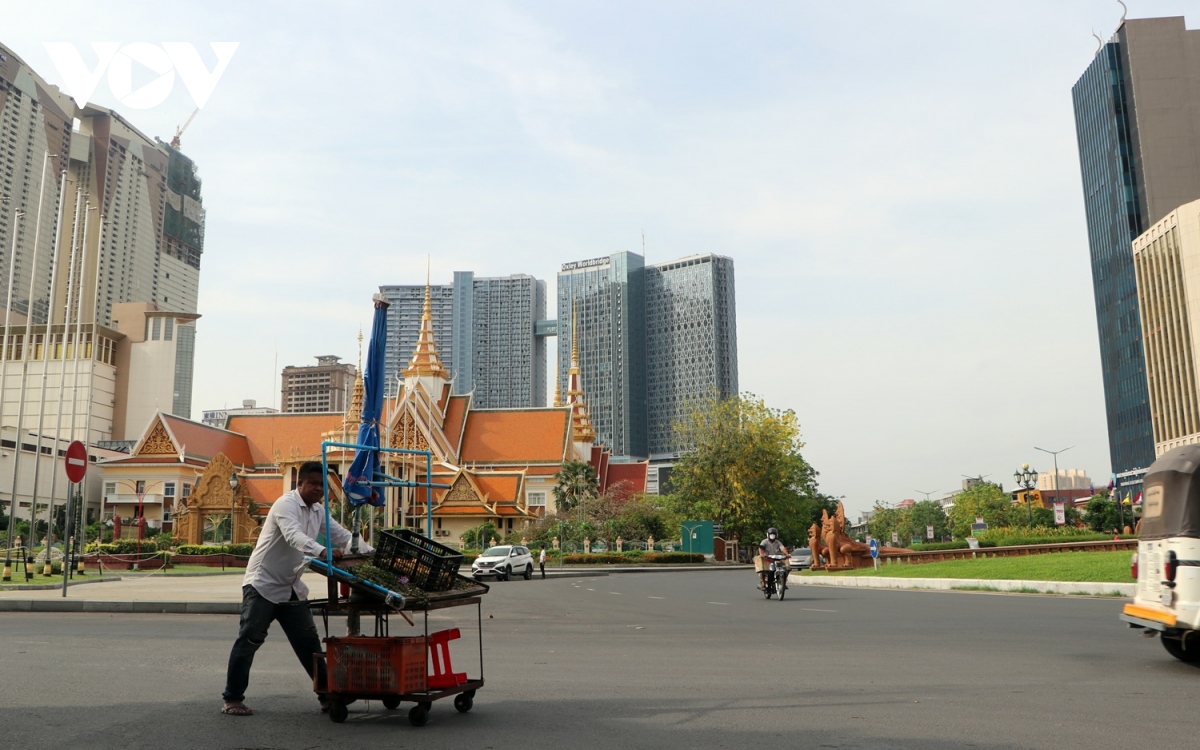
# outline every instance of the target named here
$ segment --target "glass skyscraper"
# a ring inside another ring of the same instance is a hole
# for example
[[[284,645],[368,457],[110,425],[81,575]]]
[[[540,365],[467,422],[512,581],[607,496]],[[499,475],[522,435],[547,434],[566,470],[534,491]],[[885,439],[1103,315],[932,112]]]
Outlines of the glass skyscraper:
[[[1188,31],[1182,17],[1129,20],[1103,45],[1072,90],[1092,268],[1112,468],[1123,486],[1133,486],[1154,459],[1153,434],[1131,241],[1179,205],[1200,198],[1200,68],[1200,31]]]
[[[738,394],[736,315],[733,260],[728,257],[706,254],[646,267],[646,290],[647,404],[649,453],[652,460],[673,460],[692,447],[682,440],[675,427],[698,399],[732,396]]]
[[[611,256],[563,264],[557,278],[559,346],[557,377],[561,388],[565,393],[573,337],[578,334],[578,351],[582,386],[599,442],[607,445],[615,456],[647,457],[649,452],[647,440],[645,366],[645,270],[642,256],[627,251]]]
[[[640,255],[624,252],[607,257],[564,264],[558,278],[559,383],[565,390],[573,334],[578,336],[582,386],[599,442],[608,446],[615,456],[671,461],[689,448],[679,438],[674,427],[697,399],[738,393],[737,345],[733,261],[728,257],[704,254],[648,266]]]

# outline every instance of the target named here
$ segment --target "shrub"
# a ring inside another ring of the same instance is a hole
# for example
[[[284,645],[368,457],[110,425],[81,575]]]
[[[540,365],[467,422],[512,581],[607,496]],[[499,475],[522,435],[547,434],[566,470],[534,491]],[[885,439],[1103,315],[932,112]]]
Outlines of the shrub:
[[[248,557],[251,555],[254,549],[255,545],[250,543],[238,543],[240,544],[226,545],[225,550],[230,553],[237,556]]]
[[[616,553],[591,553],[589,554],[569,554],[565,556],[564,561],[567,564],[619,564],[627,561],[623,555]]]
[[[229,548],[225,545],[181,545],[176,548],[176,554],[183,555],[213,555],[229,553]]]
[[[951,542],[942,542],[924,543],[911,545],[910,549],[914,551],[933,551],[963,549],[969,549],[969,544],[965,539]],[[997,542],[989,540],[980,540],[978,545],[982,548],[997,547]]]
[[[671,552],[669,553],[658,553],[646,554],[642,559],[647,562],[673,564],[702,563],[705,561],[705,555],[698,553]]]

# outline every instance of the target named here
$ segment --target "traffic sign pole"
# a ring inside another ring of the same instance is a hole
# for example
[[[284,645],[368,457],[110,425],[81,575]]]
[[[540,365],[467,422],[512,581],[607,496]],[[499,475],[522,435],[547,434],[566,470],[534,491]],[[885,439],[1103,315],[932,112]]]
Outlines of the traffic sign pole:
[[[64,459],[66,472],[69,483],[65,535],[66,547],[62,567],[63,578],[62,589],[62,598],[66,597],[70,563],[69,555],[73,542],[74,501],[79,490],[80,485],[86,474],[88,459],[87,450],[83,443],[76,440],[69,445]],[[50,564],[51,549],[47,544],[47,564]]]

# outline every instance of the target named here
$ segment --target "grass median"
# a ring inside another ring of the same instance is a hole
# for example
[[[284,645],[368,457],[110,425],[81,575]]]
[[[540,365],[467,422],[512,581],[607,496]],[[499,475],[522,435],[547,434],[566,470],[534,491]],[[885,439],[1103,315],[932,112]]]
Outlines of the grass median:
[[[848,575],[905,578],[943,578],[1080,582],[1106,582],[1133,583],[1130,573],[1130,551],[1110,552],[1061,552],[1017,557],[983,558],[914,564],[888,564],[881,562],[878,572],[872,568],[840,572],[806,571],[798,575],[809,576]]]

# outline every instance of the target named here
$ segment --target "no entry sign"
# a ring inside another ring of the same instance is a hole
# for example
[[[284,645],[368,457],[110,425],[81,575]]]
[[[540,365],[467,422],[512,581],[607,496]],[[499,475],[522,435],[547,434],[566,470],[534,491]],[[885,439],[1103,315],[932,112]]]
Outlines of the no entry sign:
[[[69,481],[73,483],[78,483],[82,481],[85,475],[87,467],[87,452],[83,443],[79,441],[73,441],[69,446],[66,452],[65,459],[65,463],[66,473]]]

